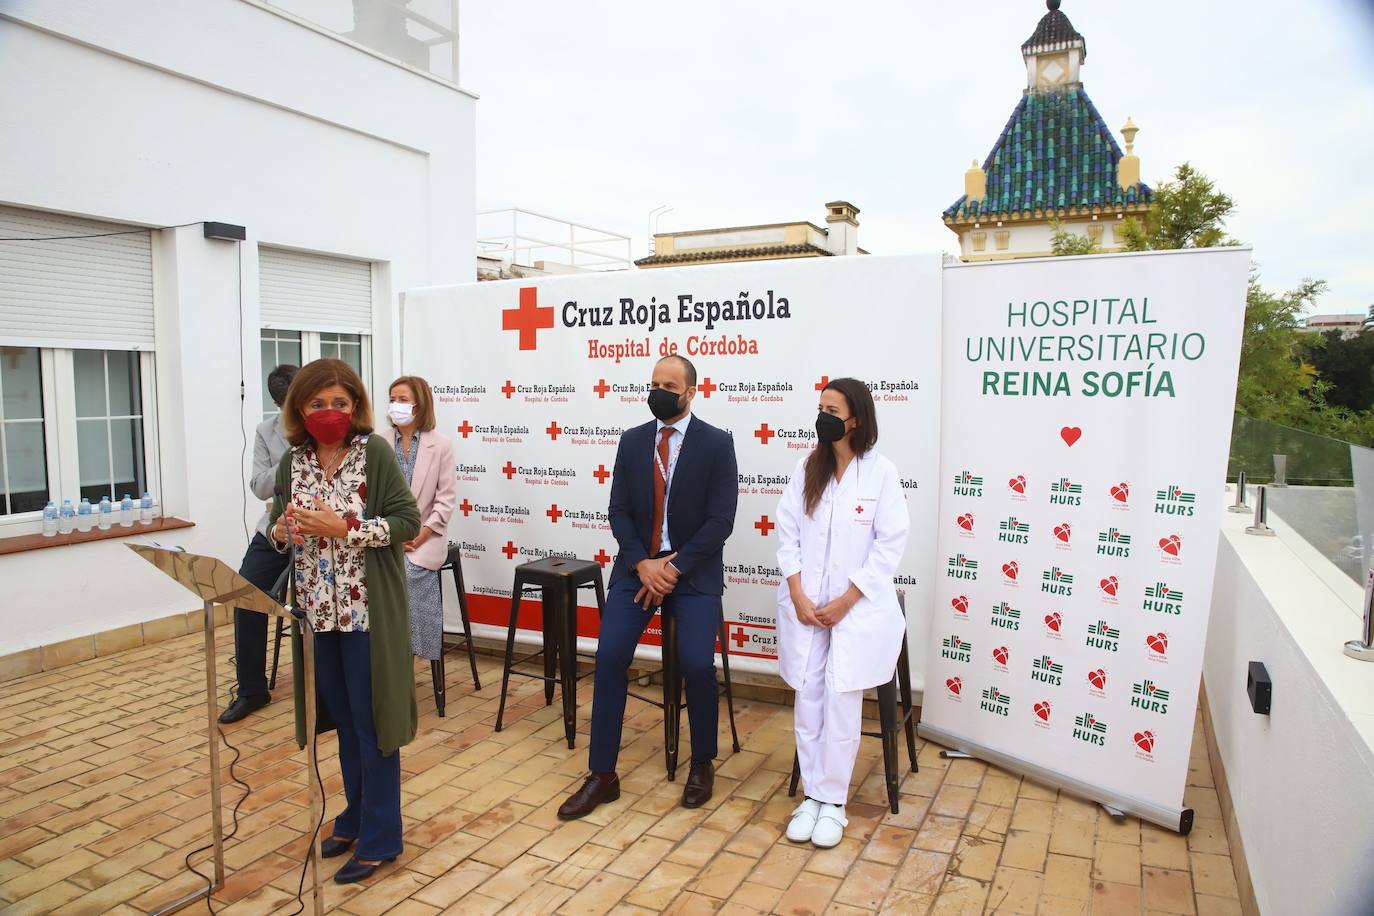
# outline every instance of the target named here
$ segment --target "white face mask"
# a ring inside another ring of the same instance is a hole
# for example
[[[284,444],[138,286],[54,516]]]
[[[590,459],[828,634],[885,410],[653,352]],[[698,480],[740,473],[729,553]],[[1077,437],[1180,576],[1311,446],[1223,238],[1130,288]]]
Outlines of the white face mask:
[[[391,419],[396,425],[401,426],[409,425],[413,419],[414,413],[414,405],[409,403],[395,402],[391,402],[389,406],[389,415]]]

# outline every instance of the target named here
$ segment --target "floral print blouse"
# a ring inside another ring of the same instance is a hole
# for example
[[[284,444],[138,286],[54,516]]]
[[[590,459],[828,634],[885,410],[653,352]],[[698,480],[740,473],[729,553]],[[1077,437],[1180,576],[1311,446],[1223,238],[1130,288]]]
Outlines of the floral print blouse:
[[[348,531],[345,539],[306,537],[304,545],[297,545],[295,557],[297,604],[307,615],[315,632],[365,632],[369,631],[365,549],[390,545],[391,531],[385,518],[366,518],[366,435],[355,437],[333,479],[328,481],[312,446],[308,445],[293,449],[291,467],[291,502],[300,507],[313,509],[316,496],[345,521]]]

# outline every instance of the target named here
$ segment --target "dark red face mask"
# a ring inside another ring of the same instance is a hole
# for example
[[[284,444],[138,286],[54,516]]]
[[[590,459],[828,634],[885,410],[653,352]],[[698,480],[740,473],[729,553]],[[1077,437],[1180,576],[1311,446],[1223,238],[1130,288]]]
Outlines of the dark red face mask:
[[[341,441],[347,434],[351,426],[351,414],[335,409],[322,409],[305,416],[304,424],[309,434],[320,444],[332,445]]]

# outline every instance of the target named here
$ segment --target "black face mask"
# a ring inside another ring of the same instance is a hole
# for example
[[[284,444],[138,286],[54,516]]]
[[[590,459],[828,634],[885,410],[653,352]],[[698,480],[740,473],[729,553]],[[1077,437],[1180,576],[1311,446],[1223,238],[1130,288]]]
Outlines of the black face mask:
[[[682,412],[679,402],[679,395],[665,389],[659,388],[650,390],[647,400],[649,408],[654,417],[662,421],[667,421]]]
[[[822,443],[833,443],[843,439],[847,432],[846,421],[834,415],[822,411],[818,413],[815,425],[818,438]]]

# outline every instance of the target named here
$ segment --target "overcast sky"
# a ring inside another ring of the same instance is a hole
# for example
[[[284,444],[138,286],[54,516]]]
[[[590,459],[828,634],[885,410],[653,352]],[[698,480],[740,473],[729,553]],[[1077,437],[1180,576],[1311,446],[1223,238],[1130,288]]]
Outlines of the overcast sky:
[[[939,214],[962,193],[963,170],[985,157],[1025,88],[1025,71],[1019,48],[1046,10],[1037,0],[984,0],[978,3],[697,0],[672,6],[622,0],[464,0],[461,13],[461,85],[478,94],[477,189],[479,209],[517,205],[634,236],[634,257],[645,255],[648,210],[667,203],[659,231],[807,220],[823,225],[825,201],[845,198],[860,207],[860,245],[878,255],[958,248]],[[1374,4],[1360,0],[1205,0],[1116,3],[1064,0],[1062,9],[1087,41],[1083,86],[1114,131],[1130,116],[1141,129],[1136,144],[1144,180],[1155,185],[1186,159],[1238,202],[1230,232],[1252,246],[1266,286],[1287,289],[1306,276],[1326,278],[1332,287],[1317,311],[1364,311],[1374,300]]]

